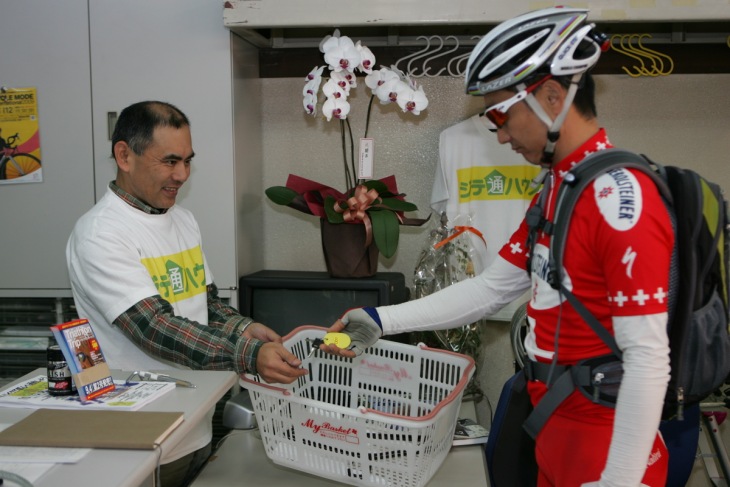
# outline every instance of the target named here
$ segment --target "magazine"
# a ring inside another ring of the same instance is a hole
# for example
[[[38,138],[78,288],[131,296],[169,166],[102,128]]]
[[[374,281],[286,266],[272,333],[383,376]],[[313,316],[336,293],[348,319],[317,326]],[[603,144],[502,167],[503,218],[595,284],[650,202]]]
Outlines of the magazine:
[[[78,392],[81,401],[91,400],[114,390],[115,385],[98,341],[90,324],[87,319],[79,319],[52,326],[51,330],[65,357]]]
[[[53,396],[48,393],[48,378],[44,375],[39,375],[19,383],[0,392],[0,406],[31,408],[66,408],[134,411],[157,399],[175,388],[177,384],[170,382],[164,382],[142,381],[128,382],[121,380],[114,380],[115,390],[104,394],[86,402],[82,402],[79,396]]]
[[[468,418],[462,418],[457,420],[452,446],[456,446],[486,443],[488,440],[489,430],[480,425],[473,420]]]

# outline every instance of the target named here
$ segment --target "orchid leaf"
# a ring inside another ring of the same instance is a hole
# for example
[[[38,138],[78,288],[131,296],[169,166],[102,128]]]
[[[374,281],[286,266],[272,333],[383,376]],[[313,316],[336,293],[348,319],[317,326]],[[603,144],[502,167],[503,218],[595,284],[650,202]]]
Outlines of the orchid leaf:
[[[380,252],[384,257],[389,258],[393,256],[397,249],[399,238],[399,222],[397,217],[392,211],[372,209],[367,211],[372,223],[372,228],[374,240]]]
[[[384,198],[381,200],[381,204],[394,211],[417,211],[418,207],[414,204],[395,198]]]
[[[328,221],[331,223],[344,223],[344,217],[342,213],[335,211],[334,205],[337,204],[337,200],[331,196],[326,196],[324,206]]]
[[[297,192],[291,189],[284,186],[273,186],[266,189],[265,193],[270,200],[275,203],[281,205],[288,206],[296,197],[301,196]]]
[[[332,224],[344,224],[346,213],[353,224],[365,224],[352,211],[344,213],[336,210],[347,210],[344,200],[353,195],[356,190],[350,189],[344,195],[327,186],[296,176],[290,175],[286,186],[274,186],[264,190],[267,197],[274,203],[326,219]],[[372,237],[380,253],[387,258],[391,258],[395,253],[399,244],[400,225],[421,225],[429,219],[412,219],[404,216],[405,212],[417,211],[417,205],[405,201],[405,195],[391,192],[390,187],[395,188],[394,176],[380,180],[368,180],[361,183],[369,190],[377,191],[379,197],[366,210],[372,226]]]
[[[272,202],[279,205],[286,206],[307,214],[313,214],[306,201],[302,195],[295,191],[285,186],[273,186],[266,189],[265,193]]]
[[[373,189],[377,191],[381,195],[386,194],[391,194],[386,184],[381,181],[377,180],[368,180],[363,182],[363,184],[368,190]]]
[[[430,215],[426,218],[425,219],[417,218],[413,218],[403,217],[401,221],[401,225],[412,226],[421,226],[425,223],[430,220],[432,214],[428,214]]]

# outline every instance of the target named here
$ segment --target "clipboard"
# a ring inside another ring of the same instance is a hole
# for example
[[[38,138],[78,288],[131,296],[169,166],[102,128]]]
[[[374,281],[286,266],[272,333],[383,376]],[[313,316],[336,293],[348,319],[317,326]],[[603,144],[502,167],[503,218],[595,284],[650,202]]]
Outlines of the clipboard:
[[[153,449],[160,445],[184,420],[183,412],[130,411],[38,409],[24,419],[0,432],[0,446],[27,446],[126,449]]]

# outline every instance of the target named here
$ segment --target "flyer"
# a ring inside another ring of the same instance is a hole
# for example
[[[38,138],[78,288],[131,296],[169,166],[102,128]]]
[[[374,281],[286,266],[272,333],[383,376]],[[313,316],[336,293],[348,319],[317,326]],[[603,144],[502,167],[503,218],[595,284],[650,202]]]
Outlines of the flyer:
[[[13,88],[1,87],[0,92],[0,185],[42,182],[43,178],[42,172],[37,97],[36,88],[32,87],[24,88]]]
[[[130,382],[115,380],[115,390],[83,404],[78,395],[64,396],[53,396],[48,393],[48,383],[46,375],[39,375],[19,383],[0,392],[0,406],[32,408],[66,408],[120,410],[135,411],[152,401],[162,396],[176,387],[174,382],[139,381]]]

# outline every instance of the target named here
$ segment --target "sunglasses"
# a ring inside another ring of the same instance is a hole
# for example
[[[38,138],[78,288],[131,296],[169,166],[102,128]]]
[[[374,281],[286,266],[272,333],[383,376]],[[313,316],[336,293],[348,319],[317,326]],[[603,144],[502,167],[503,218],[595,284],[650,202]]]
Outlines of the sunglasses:
[[[507,111],[517,103],[524,100],[527,96],[529,94],[536,90],[540,85],[552,77],[552,75],[547,75],[528,87],[518,92],[513,96],[506,100],[485,109],[483,114],[495,127],[493,131],[500,129],[506,124],[509,118]]]

